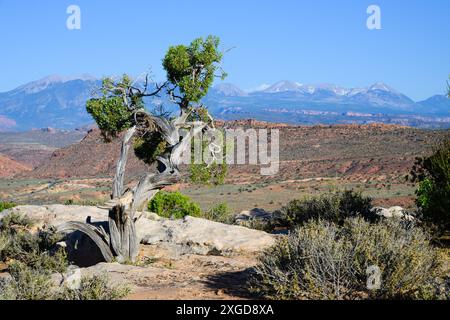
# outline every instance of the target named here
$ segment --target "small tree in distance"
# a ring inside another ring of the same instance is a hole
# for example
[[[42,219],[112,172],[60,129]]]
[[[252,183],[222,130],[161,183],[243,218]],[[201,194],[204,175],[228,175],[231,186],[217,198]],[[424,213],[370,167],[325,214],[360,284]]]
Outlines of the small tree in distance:
[[[120,156],[118,160],[113,184],[111,201],[105,205],[109,209],[109,232],[88,223],[70,222],[61,227],[61,231],[77,230],[86,234],[94,241],[108,262],[116,258],[119,262],[128,261],[135,261],[138,253],[138,240],[136,236],[135,223],[139,218],[135,214],[144,208],[149,200],[162,188],[177,182],[181,177],[178,167],[182,160],[182,155],[191,145],[191,138],[200,132],[213,129],[214,125],[212,117],[200,101],[207,93],[216,76],[223,78],[227,75],[219,67],[223,54],[218,50],[219,38],[209,35],[206,39],[200,38],[194,40],[189,46],[181,45],[170,47],[163,61],[163,66],[167,74],[167,81],[157,86],[149,93],[149,80],[147,75],[143,86],[136,86],[128,76],[124,75],[120,81],[115,81],[109,78],[104,79],[101,88],[101,97],[92,99],[87,102],[87,110],[92,116],[100,129],[105,140],[109,141],[124,131]],[[135,154],[147,163],[156,162],[158,171],[144,175],[132,189],[124,189],[124,177],[128,153],[134,139]],[[172,119],[146,111],[143,98],[157,96],[162,93],[166,93],[172,102],[179,106],[180,114]]]

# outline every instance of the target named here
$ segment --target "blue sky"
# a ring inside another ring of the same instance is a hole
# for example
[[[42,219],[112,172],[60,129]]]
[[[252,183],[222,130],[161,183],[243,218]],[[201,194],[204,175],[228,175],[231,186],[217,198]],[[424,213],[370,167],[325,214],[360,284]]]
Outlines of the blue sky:
[[[213,34],[220,36],[223,49],[236,47],[225,55],[224,68],[229,74],[227,81],[246,89],[281,80],[291,80],[303,83],[334,83],[350,87],[367,86],[375,82],[382,81],[417,100],[444,93],[450,69],[450,0],[341,0],[308,0],[256,0],[223,1],[191,0],[154,1],[52,0],[29,1],[17,0],[0,0],[0,38],[1,42],[0,61],[0,92],[10,90],[24,83],[52,74],[69,75],[87,73],[98,76],[126,73],[137,75],[151,68],[157,81],[165,78],[160,62],[169,45],[189,42],[195,37]],[[381,7],[382,30],[368,30],[366,26],[367,8],[371,3]],[[76,3],[81,9],[81,30],[66,29],[67,7]]]

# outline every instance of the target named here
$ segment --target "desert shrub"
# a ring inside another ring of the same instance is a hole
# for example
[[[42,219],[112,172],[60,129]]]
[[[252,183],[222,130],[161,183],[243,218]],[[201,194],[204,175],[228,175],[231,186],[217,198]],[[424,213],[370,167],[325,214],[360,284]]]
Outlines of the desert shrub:
[[[434,227],[439,233],[450,232],[450,139],[448,138],[435,148],[434,152],[431,156],[422,158],[417,158],[416,162],[411,171],[412,180],[419,183],[418,189],[416,191],[416,203],[420,210],[419,214],[422,221],[429,225]]]
[[[118,300],[128,295],[131,291],[129,287],[122,285],[112,285],[107,275],[97,275],[90,277],[82,277],[79,288],[75,289],[64,286],[60,288],[52,281],[51,274],[37,269],[32,268],[21,262],[16,262],[11,265],[9,271],[12,279],[0,280],[0,300]]]
[[[362,196],[360,193],[350,190],[345,190],[347,191],[331,193],[315,197],[291,201],[279,211],[274,212],[273,218],[271,222],[271,228],[282,227],[291,229],[298,225],[302,225],[310,220],[324,220],[340,224],[342,224],[345,219],[350,217],[361,216],[368,219],[375,219],[374,215],[369,212],[372,206],[370,198]]]
[[[435,279],[441,275],[441,267],[437,252],[429,243],[427,235],[418,227],[400,220],[384,220],[377,223],[370,223],[361,218],[349,218],[340,226],[332,222],[311,220],[298,228],[288,236],[278,241],[277,244],[262,254],[249,285],[252,291],[269,299],[325,299],[392,298],[411,299],[434,298],[436,294]],[[381,287],[377,290],[369,290],[367,286],[368,277],[367,271],[370,266],[377,266],[381,273]]]
[[[9,236],[5,234],[0,232],[0,261],[2,261],[3,252],[9,245]]]
[[[220,203],[218,204],[207,211],[202,213],[201,217],[210,220],[222,223],[229,224],[233,224],[235,220],[235,218],[233,214],[226,203]]]
[[[0,212],[4,211],[4,210],[12,208],[16,206],[16,204],[9,202],[4,202],[0,201]]]
[[[3,231],[12,229],[16,227],[20,227],[27,228],[31,227],[34,223],[34,221],[26,216],[16,212],[12,212],[4,216],[0,221],[0,231]]]
[[[37,238],[30,233],[26,231],[15,231],[8,233],[3,231],[1,234],[6,240],[7,245],[2,249],[0,259],[4,261],[12,259],[13,260],[25,260],[32,253],[38,251],[38,247]]]
[[[0,261],[6,261],[10,260],[22,262],[31,268],[44,272],[50,273],[55,272],[64,272],[68,265],[67,256],[65,252],[62,248],[45,251],[39,248],[38,238],[35,236],[28,233],[20,233],[13,236],[5,237],[7,239],[6,244],[0,252]]]
[[[121,299],[128,295],[131,291],[129,287],[122,285],[112,285],[108,277],[104,275],[95,275],[91,277],[83,277],[80,284],[79,288],[75,289],[65,286],[62,291],[57,297],[57,299],[62,300],[116,300]]]
[[[39,270],[28,267],[25,263],[19,262],[15,262],[9,266],[9,272],[11,276],[11,279],[0,281],[0,300],[45,300],[52,299],[52,283],[50,274],[44,273]]]
[[[62,273],[66,271],[68,266],[67,255],[65,251],[61,248],[51,253],[49,252],[36,252],[30,253],[28,257],[24,260],[28,266],[43,273]]]
[[[12,213],[1,219],[0,234],[0,261],[6,261],[11,260],[20,262],[31,268],[44,272],[64,272],[68,264],[66,255],[64,249],[56,249],[56,243],[62,239],[62,236],[53,228],[38,230],[38,233],[32,233],[27,229],[34,223],[30,219],[17,213]]]
[[[78,200],[68,199],[64,201],[64,205],[68,205],[87,206],[96,206],[100,203],[98,201],[92,200]]]
[[[267,219],[263,219],[254,217],[244,221],[240,221],[239,225],[252,229],[263,231],[270,233],[270,232],[274,231],[273,228],[272,223]]]
[[[227,164],[218,164],[215,162],[209,165],[203,164],[191,164],[189,168],[190,172],[190,181],[195,184],[201,184],[222,185],[225,183],[225,179],[227,175],[228,169]]]
[[[188,215],[197,217],[201,215],[201,210],[198,204],[192,201],[188,196],[184,195],[179,192],[170,192],[160,191],[153,198],[149,203],[148,208],[151,211],[163,217],[169,218],[173,218],[177,219],[182,218]]]

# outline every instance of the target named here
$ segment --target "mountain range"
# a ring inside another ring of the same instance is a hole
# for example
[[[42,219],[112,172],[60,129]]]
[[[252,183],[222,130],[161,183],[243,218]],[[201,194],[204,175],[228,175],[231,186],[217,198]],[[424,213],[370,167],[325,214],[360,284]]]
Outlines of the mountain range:
[[[347,88],[332,84],[324,84],[312,85],[289,81],[281,81],[269,86],[262,86],[259,90],[245,91],[232,84],[221,83],[213,87],[204,99],[205,104],[216,118],[227,120],[254,118],[258,120],[300,124],[367,123],[390,123],[429,128],[450,128],[450,100],[444,95],[436,95],[425,100],[416,102],[384,83],[377,83],[365,88]],[[93,122],[85,109],[86,102],[101,85],[101,81],[88,75],[73,77],[63,77],[54,75],[21,86],[11,91],[0,93],[0,131],[21,131],[35,128],[52,127],[64,129],[73,129]],[[168,109],[175,111],[175,108],[165,96],[146,101],[147,108],[162,104]]]

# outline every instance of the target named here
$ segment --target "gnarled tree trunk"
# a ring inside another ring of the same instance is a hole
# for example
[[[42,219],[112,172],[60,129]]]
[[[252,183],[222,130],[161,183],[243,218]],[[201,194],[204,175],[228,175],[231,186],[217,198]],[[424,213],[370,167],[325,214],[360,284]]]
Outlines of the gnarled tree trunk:
[[[179,181],[180,177],[178,166],[181,162],[183,152],[190,147],[191,138],[206,128],[206,124],[202,122],[187,123],[188,113],[183,110],[180,116],[171,121],[161,117],[156,117],[140,109],[135,115],[139,114],[141,121],[127,131],[123,138],[120,157],[118,160],[113,185],[112,200],[106,203],[102,208],[109,208],[108,222],[109,226],[109,233],[88,223],[70,222],[61,227],[60,231],[78,230],[90,237],[99,248],[105,260],[109,262],[115,259],[120,262],[130,261],[134,262],[137,258],[140,239],[137,239],[135,223],[139,217],[135,217],[136,213],[143,210],[148,201],[161,189],[166,186],[171,185]],[[157,158],[158,166],[158,173],[149,173],[142,177],[136,185],[131,190],[124,190],[124,179],[129,148],[133,137],[138,130],[138,126],[143,123],[153,123],[167,145],[166,152]],[[184,138],[180,138],[180,128],[190,129]]]

